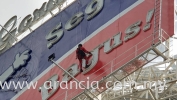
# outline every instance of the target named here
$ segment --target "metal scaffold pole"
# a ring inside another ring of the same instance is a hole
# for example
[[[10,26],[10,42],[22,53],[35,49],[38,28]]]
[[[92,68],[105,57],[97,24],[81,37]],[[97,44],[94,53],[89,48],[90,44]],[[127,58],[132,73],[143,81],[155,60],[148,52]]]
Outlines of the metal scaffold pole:
[[[17,43],[18,39],[9,32],[4,26],[0,25],[4,30],[14,38]]]

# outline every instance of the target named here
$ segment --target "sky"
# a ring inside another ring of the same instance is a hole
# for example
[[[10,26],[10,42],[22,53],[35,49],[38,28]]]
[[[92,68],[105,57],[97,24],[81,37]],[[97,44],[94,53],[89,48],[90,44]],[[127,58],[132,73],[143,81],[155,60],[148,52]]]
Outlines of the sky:
[[[17,15],[18,22],[22,20],[23,18],[29,14],[32,14],[34,10],[40,8],[44,2],[48,2],[48,0],[0,0],[0,24],[3,25],[12,17],[15,15]]]

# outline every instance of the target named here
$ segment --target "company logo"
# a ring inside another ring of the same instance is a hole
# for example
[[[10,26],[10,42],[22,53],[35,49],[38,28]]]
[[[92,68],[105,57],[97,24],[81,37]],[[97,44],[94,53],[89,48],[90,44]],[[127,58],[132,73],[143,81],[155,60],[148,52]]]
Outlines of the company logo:
[[[29,61],[31,57],[30,52],[31,54],[31,50],[25,50],[25,51],[20,54],[21,53],[16,54],[15,59],[13,63],[10,67],[7,67],[9,68],[0,75],[0,79],[1,83],[3,83],[9,78],[18,78],[16,76],[11,77],[11,75],[13,75],[16,71],[20,69],[21,67],[24,67]],[[20,76],[20,73],[18,77],[21,76],[22,77],[26,77],[24,76],[25,74],[23,72],[26,71],[22,69],[24,68],[21,69],[22,73],[23,73],[23,76],[22,74]]]

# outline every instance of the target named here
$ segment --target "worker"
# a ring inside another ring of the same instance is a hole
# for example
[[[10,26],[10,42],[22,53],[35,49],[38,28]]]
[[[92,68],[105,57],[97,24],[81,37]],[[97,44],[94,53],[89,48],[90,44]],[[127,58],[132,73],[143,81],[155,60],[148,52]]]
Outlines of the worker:
[[[88,64],[87,66],[88,62],[88,57],[86,55],[87,52],[88,54],[92,55],[91,52],[87,51],[83,46],[82,48],[82,44],[79,44],[77,49],[76,52],[76,59],[80,60],[79,61],[80,72],[83,72],[82,67],[82,59],[85,59],[86,63],[85,69],[86,68],[90,67],[89,66]]]

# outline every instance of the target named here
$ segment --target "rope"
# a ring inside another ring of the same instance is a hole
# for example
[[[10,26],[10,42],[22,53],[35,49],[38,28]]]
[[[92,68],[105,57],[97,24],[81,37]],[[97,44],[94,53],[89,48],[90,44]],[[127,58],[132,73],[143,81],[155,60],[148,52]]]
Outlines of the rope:
[[[121,7],[121,0],[120,2],[119,10],[119,14],[118,17],[119,15],[118,19],[119,17],[117,24],[117,28],[119,32],[119,26],[120,20],[119,22],[120,18],[120,13],[121,9],[120,11]],[[116,52],[115,56],[117,56],[117,51],[119,50],[116,50]]]

